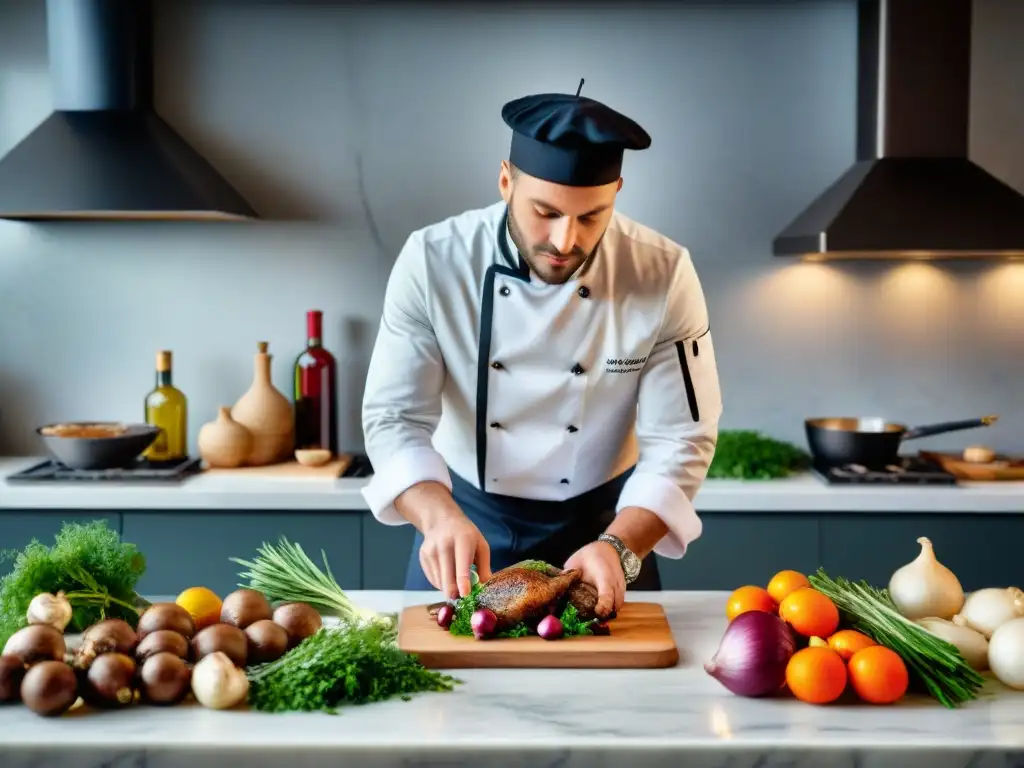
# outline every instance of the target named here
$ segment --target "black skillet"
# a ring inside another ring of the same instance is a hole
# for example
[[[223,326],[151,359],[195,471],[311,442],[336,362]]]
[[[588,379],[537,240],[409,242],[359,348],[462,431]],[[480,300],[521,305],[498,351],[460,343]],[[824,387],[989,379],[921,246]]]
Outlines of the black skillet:
[[[881,418],[835,417],[805,419],[805,429],[810,452],[816,464],[826,466],[856,464],[871,468],[883,467],[898,462],[899,452],[903,441],[950,432],[988,426],[996,422],[999,416],[987,416],[982,418],[939,423],[911,428],[901,424],[887,421]]]

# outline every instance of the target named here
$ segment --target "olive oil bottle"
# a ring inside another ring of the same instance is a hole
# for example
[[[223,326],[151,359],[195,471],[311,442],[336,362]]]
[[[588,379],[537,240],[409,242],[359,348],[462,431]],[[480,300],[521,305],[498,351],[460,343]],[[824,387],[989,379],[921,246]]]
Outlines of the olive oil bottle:
[[[145,397],[145,417],[146,423],[159,428],[160,432],[153,444],[143,454],[145,459],[155,462],[175,461],[187,458],[187,397],[172,384],[172,352],[167,350],[157,352],[156,361],[156,380],[154,389]]]

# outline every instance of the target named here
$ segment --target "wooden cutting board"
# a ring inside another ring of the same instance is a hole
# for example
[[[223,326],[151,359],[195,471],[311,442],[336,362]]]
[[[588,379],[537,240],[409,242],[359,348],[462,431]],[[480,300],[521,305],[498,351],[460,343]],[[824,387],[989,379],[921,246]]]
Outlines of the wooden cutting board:
[[[1024,481],[1024,459],[998,456],[996,461],[983,463],[965,461],[962,456],[957,454],[921,451],[921,456],[936,462],[945,470],[960,479],[974,481]]]
[[[402,650],[417,655],[424,666],[437,669],[482,668],[663,668],[675,666],[679,660],[679,653],[662,606],[646,602],[627,602],[615,619],[609,622],[610,636],[584,636],[548,641],[535,636],[486,640],[452,635],[438,626],[425,605],[406,608],[400,616],[398,644]]]
[[[337,478],[348,468],[352,459],[351,455],[343,454],[321,466],[315,467],[304,466],[294,460],[286,462],[262,466],[247,466],[235,468],[206,468],[203,473],[220,476],[254,477],[276,479],[330,479]]]

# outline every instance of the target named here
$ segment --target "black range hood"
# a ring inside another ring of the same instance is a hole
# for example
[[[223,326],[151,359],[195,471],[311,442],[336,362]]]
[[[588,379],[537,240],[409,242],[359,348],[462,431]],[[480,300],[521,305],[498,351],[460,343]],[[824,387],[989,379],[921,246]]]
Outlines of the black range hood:
[[[972,7],[971,0],[861,0],[858,5],[857,161],[773,240],[774,255],[831,258],[934,258],[1024,256],[1024,196],[968,159],[968,140]]]
[[[245,220],[259,217],[255,210],[201,155],[156,114],[153,105],[151,0],[46,0],[51,85],[55,112],[0,160],[0,218],[24,220]]]

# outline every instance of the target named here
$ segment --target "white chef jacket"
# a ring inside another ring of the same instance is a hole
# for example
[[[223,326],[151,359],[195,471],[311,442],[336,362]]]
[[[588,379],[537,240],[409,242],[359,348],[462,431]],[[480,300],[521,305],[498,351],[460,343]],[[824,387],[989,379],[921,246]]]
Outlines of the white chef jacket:
[[[482,490],[495,494],[541,500],[565,500],[594,488],[636,466],[621,490],[616,511],[638,505],[660,516],[670,531],[654,549],[660,555],[678,559],[703,528],[692,503],[713,458],[722,403],[705,298],[687,249],[616,211],[594,255],[563,285],[548,285],[532,274],[507,233],[507,206],[502,202],[457,215],[412,233],[399,254],[387,284],[382,319],[370,363],[363,402],[365,449],[375,471],[363,493],[376,520],[393,526],[408,522],[394,509],[394,499],[415,483],[433,480],[452,488],[450,470]]]

